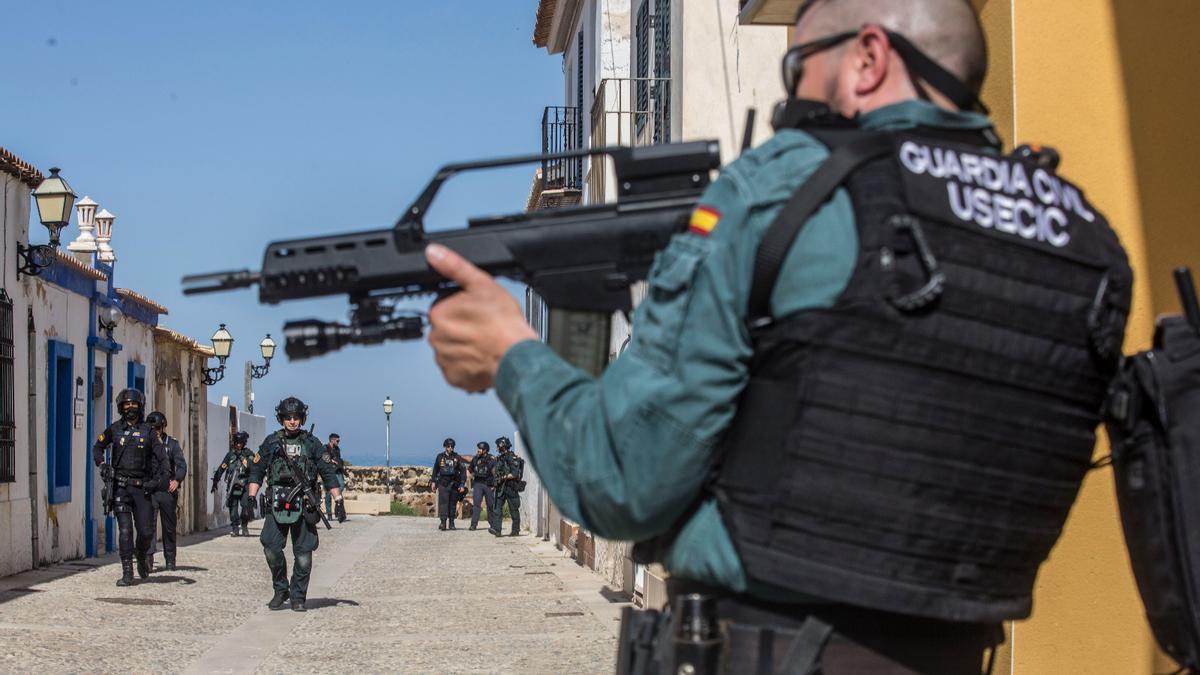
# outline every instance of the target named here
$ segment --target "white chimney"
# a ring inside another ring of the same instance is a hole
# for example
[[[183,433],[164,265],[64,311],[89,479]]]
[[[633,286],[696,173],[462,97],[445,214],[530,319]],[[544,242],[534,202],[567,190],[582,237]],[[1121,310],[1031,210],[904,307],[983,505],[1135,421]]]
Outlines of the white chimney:
[[[116,257],[110,243],[112,235],[112,229],[115,216],[106,209],[103,209],[95,215],[95,220],[97,227],[97,233],[96,237],[98,253],[97,257],[102,262],[110,264],[116,262]]]

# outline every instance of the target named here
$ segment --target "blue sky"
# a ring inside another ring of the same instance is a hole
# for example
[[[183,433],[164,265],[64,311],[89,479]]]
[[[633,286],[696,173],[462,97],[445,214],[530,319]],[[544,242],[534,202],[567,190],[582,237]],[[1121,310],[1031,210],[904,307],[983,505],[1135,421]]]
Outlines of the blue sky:
[[[9,57],[1,75],[0,144],[43,170],[59,165],[73,188],[115,214],[116,285],[140,291],[171,309],[162,323],[207,342],[219,322],[227,323],[236,340],[227,378],[209,390],[210,400],[242,401],[242,362],[259,357],[257,344],[266,332],[279,337],[284,321],[297,318],[345,319],[347,306],[342,298],[259,306],[253,291],[184,298],[178,280],[186,273],[259,266],[264,245],[274,239],[390,226],[443,162],[538,151],[542,108],[562,101],[562,61],[531,45],[536,0],[405,2],[100,3],[57,1],[14,3],[6,8],[0,38]],[[280,353],[267,377],[254,382],[258,412],[268,412],[282,396],[297,395],[309,403],[319,436],[337,430],[352,462],[382,463],[384,449],[383,398],[397,401],[392,418],[392,462],[430,462],[445,436],[455,436],[461,450],[512,432],[514,426],[493,393],[469,396],[444,384],[425,341],[346,349],[322,359],[291,363]],[[431,217],[431,229],[460,226],[466,216],[522,210],[534,168],[524,167],[453,182]],[[31,227],[33,241],[45,241],[45,228]],[[64,244],[78,233],[74,223],[64,234]]]

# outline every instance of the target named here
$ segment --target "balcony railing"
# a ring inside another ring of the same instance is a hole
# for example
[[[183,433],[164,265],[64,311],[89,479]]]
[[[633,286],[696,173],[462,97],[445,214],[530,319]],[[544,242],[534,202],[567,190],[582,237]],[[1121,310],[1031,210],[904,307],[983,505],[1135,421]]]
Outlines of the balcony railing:
[[[669,97],[671,80],[667,78],[606,78],[599,82],[591,112],[591,147],[601,147],[609,145],[642,146],[670,141],[670,108]],[[608,157],[592,157],[587,174],[588,198],[589,203],[601,203],[614,198],[615,191],[610,194],[610,167]]]
[[[542,154],[559,153],[580,149],[583,145],[583,130],[579,107],[547,106],[544,112],[542,122]],[[542,165],[543,190],[581,190],[583,185],[583,158],[544,161]]]

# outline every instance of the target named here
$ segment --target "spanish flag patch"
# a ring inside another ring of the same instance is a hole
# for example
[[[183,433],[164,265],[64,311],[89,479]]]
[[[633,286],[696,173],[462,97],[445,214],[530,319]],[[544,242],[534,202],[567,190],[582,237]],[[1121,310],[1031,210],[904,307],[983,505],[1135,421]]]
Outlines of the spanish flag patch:
[[[707,206],[699,206],[692,214],[689,223],[689,231],[698,235],[707,237],[711,233],[718,223],[721,217],[721,213],[714,208]]]

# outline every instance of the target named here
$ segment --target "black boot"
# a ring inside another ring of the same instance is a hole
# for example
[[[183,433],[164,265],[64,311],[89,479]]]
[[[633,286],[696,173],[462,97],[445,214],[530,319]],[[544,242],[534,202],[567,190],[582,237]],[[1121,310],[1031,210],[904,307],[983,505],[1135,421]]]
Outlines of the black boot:
[[[289,599],[289,592],[286,590],[275,591],[273,598],[269,601],[268,606],[271,610],[277,610],[282,608],[284,603]]]
[[[133,561],[129,560],[121,560],[122,570],[122,577],[115,583],[119,587],[133,586]]]
[[[176,564],[175,557],[170,555],[165,555],[165,566],[166,570],[170,571],[174,571],[177,569]]]
[[[147,579],[150,573],[149,558],[147,554],[135,552],[138,576],[142,579]]]
[[[447,529],[446,524],[446,518],[445,520],[444,518],[440,520],[439,528],[438,529],[442,531],[446,530]]]
[[[291,607],[292,611],[301,612],[306,612],[304,601],[300,600],[291,600]]]
[[[248,521],[243,521],[241,526],[241,530],[242,536],[250,536],[248,529]]]
[[[449,522],[448,529],[451,530],[456,530],[455,521],[454,519],[450,519]]]
[[[236,537],[240,536],[239,531],[239,527],[237,522],[233,522],[231,525],[231,530],[230,537]]]
[[[502,532],[492,527],[488,527],[488,532],[493,535],[498,537],[502,536]]]

